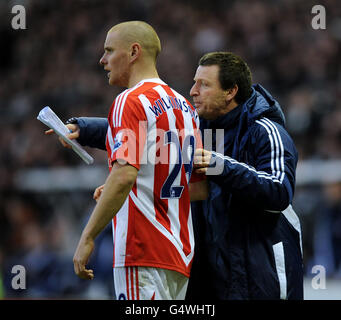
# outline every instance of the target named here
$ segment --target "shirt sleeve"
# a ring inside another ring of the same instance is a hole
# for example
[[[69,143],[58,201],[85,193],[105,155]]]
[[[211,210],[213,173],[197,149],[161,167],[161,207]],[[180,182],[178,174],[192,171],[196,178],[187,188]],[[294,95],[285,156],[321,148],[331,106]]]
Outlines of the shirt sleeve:
[[[128,163],[139,170],[140,168],[141,162],[146,141],[147,125],[147,118],[143,107],[141,103],[133,98],[129,96],[119,110],[114,110],[109,116],[109,127],[107,135],[107,150],[108,148],[111,163],[117,161],[121,163]]]

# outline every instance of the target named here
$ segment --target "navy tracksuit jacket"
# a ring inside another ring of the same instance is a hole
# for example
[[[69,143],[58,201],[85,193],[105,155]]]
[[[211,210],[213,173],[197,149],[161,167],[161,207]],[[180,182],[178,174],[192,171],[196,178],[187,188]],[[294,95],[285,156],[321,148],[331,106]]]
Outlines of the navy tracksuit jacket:
[[[221,174],[208,176],[210,192],[207,200],[192,202],[192,211],[195,239],[195,254],[186,297],[187,300],[216,300],[279,299],[303,299],[303,272],[301,232],[299,219],[291,207],[295,186],[295,171],[298,158],[296,149],[292,140],[286,130],[284,116],[277,101],[260,85],[253,85],[253,95],[244,103],[225,115],[213,121],[201,120],[201,126],[205,149],[209,145],[213,153],[211,166],[221,171]],[[83,145],[105,149],[105,138],[108,122],[103,118],[78,118],[81,134],[78,141]],[[215,129],[208,142],[204,133],[206,129]],[[216,139],[222,135],[216,129],[224,129],[223,134],[224,140]]]

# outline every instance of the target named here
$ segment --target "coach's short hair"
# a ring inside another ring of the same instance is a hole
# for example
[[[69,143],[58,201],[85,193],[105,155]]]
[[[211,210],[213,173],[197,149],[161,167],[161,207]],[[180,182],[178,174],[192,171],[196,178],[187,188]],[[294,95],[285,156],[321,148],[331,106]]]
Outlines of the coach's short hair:
[[[252,92],[252,77],[251,72],[248,66],[244,60],[240,57],[230,52],[210,52],[201,57],[199,61],[199,66],[206,66],[217,65],[219,68],[219,75],[218,75],[220,84],[223,90],[226,90],[232,88],[236,85],[238,86],[238,91],[235,97],[236,102],[239,104],[243,103],[251,96]]]

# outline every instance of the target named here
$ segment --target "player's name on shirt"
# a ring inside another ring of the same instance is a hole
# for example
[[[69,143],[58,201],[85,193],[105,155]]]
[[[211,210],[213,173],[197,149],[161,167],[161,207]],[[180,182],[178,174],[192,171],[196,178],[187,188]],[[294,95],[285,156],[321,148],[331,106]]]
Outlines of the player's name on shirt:
[[[156,117],[158,117],[164,113],[171,109],[177,109],[183,111],[184,113],[188,113],[189,112],[192,118],[195,119],[197,118],[197,115],[193,109],[189,106],[185,100],[182,100],[176,97],[169,96],[167,95],[166,99],[162,97],[162,98],[157,99],[152,106],[149,106],[149,108],[153,113]]]

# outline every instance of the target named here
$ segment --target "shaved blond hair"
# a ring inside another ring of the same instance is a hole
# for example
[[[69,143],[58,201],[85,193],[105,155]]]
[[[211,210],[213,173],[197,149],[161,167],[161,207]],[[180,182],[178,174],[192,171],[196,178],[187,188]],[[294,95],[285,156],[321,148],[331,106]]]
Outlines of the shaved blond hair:
[[[122,42],[129,46],[134,43],[139,43],[146,54],[152,58],[156,62],[157,57],[161,50],[161,43],[159,38],[155,30],[148,23],[141,21],[129,21],[118,24],[114,26],[109,30],[108,34],[114,31],[119,33],[120,38]]]

